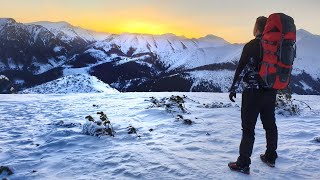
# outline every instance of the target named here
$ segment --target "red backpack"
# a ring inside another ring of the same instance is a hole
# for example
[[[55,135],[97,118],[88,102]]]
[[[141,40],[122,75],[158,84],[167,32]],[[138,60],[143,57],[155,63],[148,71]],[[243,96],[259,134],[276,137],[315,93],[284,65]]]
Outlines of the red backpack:
[[[261,40],[263,52],[263,57],[260,68],[259,74],[263,80],[265,88],[271,88],[279,90],[284,89],[288,86],[290,79],[294,58],[296,57],[296,47],[295,43],[296,39],[296,27],[293,18],[282,13],[276,13],[270,15],[267,21],[263,35]]]

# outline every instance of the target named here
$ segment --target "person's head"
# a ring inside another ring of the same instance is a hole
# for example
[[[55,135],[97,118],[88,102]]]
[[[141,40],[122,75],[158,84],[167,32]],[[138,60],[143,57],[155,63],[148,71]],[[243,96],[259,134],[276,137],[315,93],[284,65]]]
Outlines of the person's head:
[[[257,18],[256,21],[253,31],[253,35],[256,36],[262,34],[264,30],[267,20],[267,17],[261,16]]]

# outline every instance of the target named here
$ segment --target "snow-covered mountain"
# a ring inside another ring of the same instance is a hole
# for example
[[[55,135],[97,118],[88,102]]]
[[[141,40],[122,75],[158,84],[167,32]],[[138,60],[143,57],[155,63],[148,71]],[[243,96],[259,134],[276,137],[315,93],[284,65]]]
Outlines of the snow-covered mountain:
[[[92,70],[92,74],[111,84],[122,91],[148,90],[153,91],[177,90],[182,91],[215,91],[226,92],[231,84],[236,66],[242,52],[243,44],[217,43],[212,42],[211,47],[201,45],[203,38],[199,38],[198,43],[193,39],[184,39],[186,38],[171,35],[161,36],[152,36],[129,34],[119,36],[119,38],[113,37],[96,43],[90,47],[80,56],[75,58],[74,65],[82,67],[95,64]],[[302,29],[297,31],[297,57],[294,64],[292,83],[292,87],[294,91],[300,94],[319,94],[320,84],[320,73],[319,57],[315,48],[319,46],[320,40],[318,35],[314,35]],[[134,74],[127,71],[134,71]],[[84,63],[87,59],[88,64]],[[152,46],[151,39],[154,42]]]
[[[200,38],[188,38],[171,34],[156,35],[128,33],[118,34],[99,33],[73,26],[65,22],[39,22],[24,24],[16,22],[12,19],[0,19],[0,72],[10,78],[12,82],[17,83],[19,89],[35,86],[65,76],[64,70],[68,69],[75,74],[79,71],[71,69],[82,69],[121,91],[207,91],[226,92],[231,83],[232,78],[243,48],[243,44],[232,44],[217,36],[210,35]],[[297,31],[297,57],[294,63],[292,86],[294,92],[301,94],[320,94],[320,62],[317,50],[320,44],[320,37],[302,29]]]
[[[44,27],[54,34],[57,37],[62,40],[67,42],[71,42],[79,38],[83,39],[87,42],[94,42],[103,40],[107,38],[107,37],[111,35],[107,33],[102,33],[85,29],[78,27],[72,25],[67,22],[57,22],[39,21],[41,22],[36,22],[30,23],[28,24],[39,25],[43,27]]]
[[[24,24],[16,22],[15,19],[5,18],[0,20],[0,71],[21,71],[28,72],[32,74],[41,74],[51,69],[62,65],[72,56],[88,45],[88,43],[80,38],[77,38],[72,41],[65,41],[63,37],[57,36],[43,26],[30,24]]]
[[[87,74],[73,74],[75,75],[70,75],[39,85],[22,91],[21,93],[26,94],[58,94],[79,93],[106,93],[111,94],[118,93],[120,92],[106,84],[95,77]]]
[[[174,66],[174,64],[185,64],[185,56],[190,57],[190,54],[194,54],[203,49],[208,48],[222,47],[223,46],[230,45],[230,43],[221,38],[216,37],[212,36],[212,35],[197,39],[189,39],[183,36],[177,36],[173,34],[155,35],[135,34],[131,34],[125,33],[118,35],[113,35],[109,36],[106,40],[100,41],[92,45],[87,51],[94,55],[98,53],[96,51],[100,51],[98,54],[103,54],[103,52],[108,52],[104,55],[116,54],[117,56],[138,57],[141,55],[150,54],[155,54],[159,56],[160,60],[166,65],[170,66]],[[205,58],[198,58],[195,60],[203,59]],[[101,57],[107,59],[107,56]]]

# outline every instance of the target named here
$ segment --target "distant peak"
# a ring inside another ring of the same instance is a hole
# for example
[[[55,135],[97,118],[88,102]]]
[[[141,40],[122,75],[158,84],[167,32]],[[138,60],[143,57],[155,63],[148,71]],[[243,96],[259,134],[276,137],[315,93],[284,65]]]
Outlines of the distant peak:
[[[225,40],[222,38],[212,34],[209,34],[201,38],[198,39],[202,39],[215,40]]]
[[[59,21],[55,23],[68,26],[73,26],[68,22],[64,21]]]
[[[223,42],[229,44],[229,42],[228,42],[224,39],[218,36],[211,34],[209,34],[203,37],[197,39],[199,40],[202,41],[207,41],[211,42],[212,41],[216,41]]]
[[[9,24],[16,23],[16,21],[12,18],[0,18],[0,25],[5,24]]]
[[[219,39],[221,38],[212,34],[209,34],[207,35],[203,38],[215,39],[219,38]]]
[[[178,36],[172,33],[164,33],[166,34],[162,34],[161,36],[168,37],[176,37]]]
[[[39,22],[34,22],[29,24],[45,25],[55,25],[69,27],[73,26],[69,23],[65,21],[52,22],[50,21],[37,21]]]
[[[298,41],[305,38],[312,37],[313,35],[313,34],[303,29],[299,29],[299,31],[298,29],[296,33],[297,35],[297,41]]]
[[[314,35],[308,31],[304,29],[299,29],[298,31],[297,29],[297,34],[306,35]]]

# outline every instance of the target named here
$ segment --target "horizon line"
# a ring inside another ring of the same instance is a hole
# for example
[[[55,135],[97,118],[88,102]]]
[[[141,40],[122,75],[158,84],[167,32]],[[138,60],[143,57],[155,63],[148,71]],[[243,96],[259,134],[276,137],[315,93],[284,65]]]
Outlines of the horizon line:
[[[194,37],[196,36],[191,37],[187,36],[184,34],[181,35],[170,32],[168,32],[160,34],[145,33],[133,32],[124,32],[126,31],[115,33],[117,32],[106,31],[102,31],[96,30],[89,28],[84,27],[79,25],[75,25],[69,22],[64,20],[52,21],[44,20],[28,22],[18,22],[15,18],[7,17],[0,17],[0,19],[12,19],[17,23],[27,24],[31,24],[43,22],[54,23],[65,23],[77,28],[80,28],[85,30],[92,31],[98,33],[104,33],[114,35],[130,34],[143,35],[156,35],[160,36],[167,35],[172,35],[183,38],[190,39],[197,39],[204,38],[211,35],[221,39],[231,44],[243,44],[250,41],[251,40],[249,40],[245,42],[231,42],[227,40],[223,37],[210,33],[203,36]],[[315,34],[303,28],[300,28],[295,31],[303,30],[313,35],[317,35],[319,34]],[[254,38],[253,36],[252,38]]]

